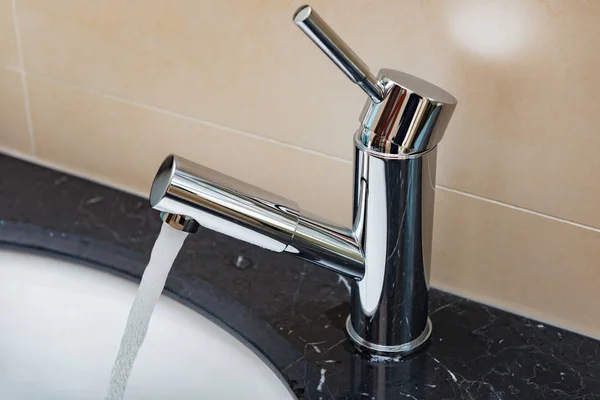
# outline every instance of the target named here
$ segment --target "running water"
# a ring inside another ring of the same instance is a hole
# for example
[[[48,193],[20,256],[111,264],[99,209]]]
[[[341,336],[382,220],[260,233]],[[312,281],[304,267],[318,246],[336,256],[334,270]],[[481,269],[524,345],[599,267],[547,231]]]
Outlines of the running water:
[[[125,329],[111,374],[111,379],[105,400],[119,400],[123,399],[128,379],[138,352],[144,341],[152,313],[156,303],[164,287],[168,273],[188,234],[174,229],[163,223],[162,227],[151,253],[150,260],[143,275],[139,288],[131,308]]]

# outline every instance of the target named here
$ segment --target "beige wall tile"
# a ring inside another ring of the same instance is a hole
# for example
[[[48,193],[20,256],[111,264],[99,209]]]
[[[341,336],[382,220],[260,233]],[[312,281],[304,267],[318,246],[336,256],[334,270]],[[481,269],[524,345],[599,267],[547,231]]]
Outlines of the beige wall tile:
[[[24,96],[22,88],[21,77],[19,73],[0,68],[0,148],[19,153],[30,153],[30,144],[25,106]]]
[[[153,0],[82,2],[75,0],[56,2],[44,0],[22,0],[19,9],[27,70],[36,74],[46,74],[58,79],[193,116],[215,123],[348,158],[351,154],[351,138],[358,125],[357,119],[365,97],[314,48],[292,22],[293,10],[302,2],[177,0],[168,2]],[[330,14],[335,14],[340,5],[326,8]]]
[[[10,67],[15,68],[19,65],[18,60],[18,56],[16,42],[14,34],[12,2],[12,0],[0,0],[0,67]]]
[[[501,10],[497,7],[500,2],[481,2],[470,13],[466,2],[446,2],[446,8],[459,7],[466,17],[452,20],[460,32],[446,47],[447,51],[458,51],[448,68],[448,87],[461,99],[455,118],[440,151],[438,183],[465,191],[595,227],[600,227],[600,160],[596,149],[600,148],[600,76],[597,72],[600,64],[600,47],[600,2],[551,1],[547,2],[515,1]],[[489,43],[475,35],[477,26],[486,23],[497,28],[497,35],[515,36],[511,48],[507,42],[505,49],[498,45],[497,53],[485,54],[497,44],[492,30]],[[493,24],[500,17],[505,24]]]
[[[159,164],[170,153],[175,153],[253,184],[298,201],[302,207],[314,212],[325,211],[328,219],[349,224],[352,186],[352,169],[350,164],[322,156],[209,126],[185,119],[118,101],[95,94],[53,83],[42,78],[29,80],[30,97],[33,123],[35,128],[37,155],[43,160],[53,162],[91,177],[147,194]]]
[[[600,299],[600,233],[465,196],[439,189],[436,193],[436,207],[432,277],[433,285],[516,312],[600,338],[600,320],[598,316]]]
[[[440,153],[439,183],[458,189],[600,228],[600,186],[596,172],[600,171],[600,159],[594,152],[600,145],[600,99],[599,54],[600,42],[600,2],[498,0],[486,2],[471,0],[414,2],[317,0],[313,5],[377,72],[378,67],[393,67],[412,73],[445,87],[459,98],[460,104]],[[166,3],[155,0],[84,2],[77,1],[19,0],[19,14],[28,71],[163,108],[350,160],[351,140],[365,96],[342,76],[290,21],[293,11],[302,1],[202,1],[178,0]]]

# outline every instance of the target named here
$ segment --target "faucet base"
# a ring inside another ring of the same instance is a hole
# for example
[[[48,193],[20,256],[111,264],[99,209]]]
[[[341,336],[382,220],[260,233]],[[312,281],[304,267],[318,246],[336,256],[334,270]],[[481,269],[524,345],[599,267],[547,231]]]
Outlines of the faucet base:
[[[431,320],[427,317],[427,323],[425,328],[421,334],[417,338],[410,342],[395,346],[379,345],[368,341],[359,336],[352,326],[349,315],[346,322],[346,328],[348,335],[355,346],[361,350],[370,354],[383,355],[401,358],[409,355],[417,351],[427,343],[432,333],[432,325]]]

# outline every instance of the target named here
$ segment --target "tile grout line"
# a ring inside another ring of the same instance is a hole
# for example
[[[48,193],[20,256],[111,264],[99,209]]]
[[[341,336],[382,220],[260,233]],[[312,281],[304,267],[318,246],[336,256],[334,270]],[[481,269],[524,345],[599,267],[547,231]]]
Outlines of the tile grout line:
[[[14,72],[20,74],[22,74],[22,69],[14,66],[9,65],[5,65],[1,67],[8,71]]]
[[[513,205],[499,201],[480,196],[454,189],[441,185],[436,185],[436,188],[444,190],[453,193],[482,201],[511,209],[540,217],[549,219],[558,222],[574,226],[583,229],[595,232],[600,234],[600,229],[590,226],[557,217],[532,210]]]
[[[100,92],[93,89],[78,85],[64,82],[54,78],[42,75],[32,75],[33,77],[42,79],[64,86],[79,90],[113,100],[118,102],[127,104],[175,117],[233,133],[243,136],[259,140],[293,149],[315,155],[350,164],[352,161],[335,156],[327,154],[314,150],[305,148],[289,143],[251,133],[238,129],[221,125],[184,114],[139,102],[111,94]]]
[[[17,14],[17,9],[16,0],[11,0],[12,8],[12,17],[17,48],[18,59],[20,66],[20,71],[14,71],[20,73],[21,84],[23,92],[24,104],[30,142],[30,151],[35,156],[36,152],[35,138],[33,128],[33,124],[30,105],[29,96],[26,73],[25,72],[23,50]]]

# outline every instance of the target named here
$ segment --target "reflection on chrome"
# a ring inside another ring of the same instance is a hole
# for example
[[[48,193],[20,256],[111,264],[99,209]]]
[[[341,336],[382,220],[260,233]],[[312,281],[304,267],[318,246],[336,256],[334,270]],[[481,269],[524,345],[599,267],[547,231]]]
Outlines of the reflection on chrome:
[[[194,220],[201,226],[276,252],[286,252],[352,279],[351,296],[351,311],[347,325],[349,337],[358,348],[376,354],[406,355],[421,347],[428,339],[431,332],[431,324],[428,319],[428,299],[437,145],[442,138],[456,104],[455,98],[441,89],[416,77],[394,70],[382,69],[375,78],[366,66],[308,5],[296,12],[295,21],[343,71],[370,96],[360,118],[360,125],[354,137],[354,193],[353,222],[351,227],[338,227],[302,211],[296,203],[172,154],[161,165],[152,186],[150,200],[152,207],[162,212],[164,220],[177,229],[195,230]]]

